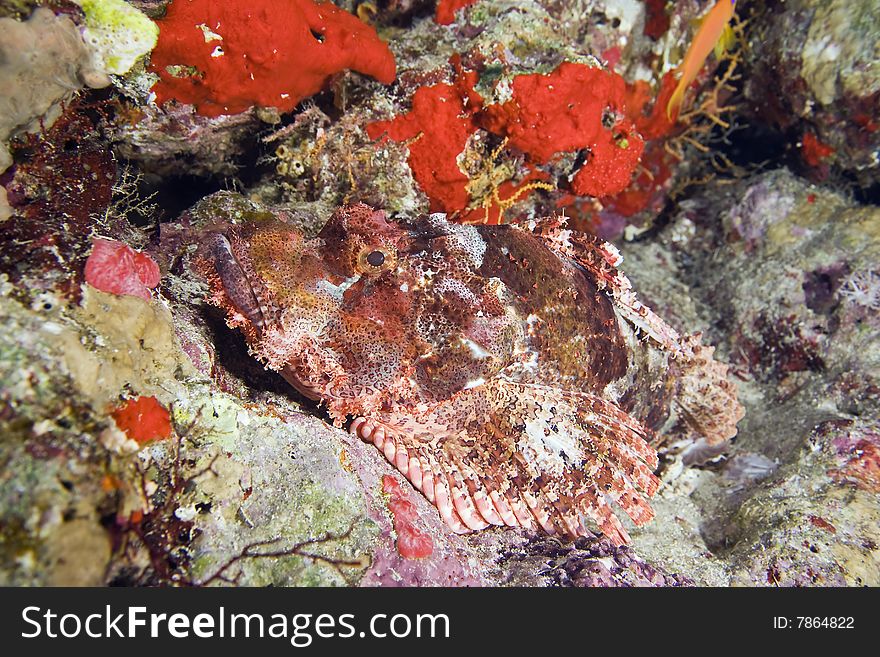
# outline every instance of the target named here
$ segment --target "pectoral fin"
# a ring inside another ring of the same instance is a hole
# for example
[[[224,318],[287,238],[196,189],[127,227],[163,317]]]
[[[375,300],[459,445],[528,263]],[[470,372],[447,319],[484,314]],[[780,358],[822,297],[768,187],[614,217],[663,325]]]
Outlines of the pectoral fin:
[[[511,382],[500,378],[463,392],[422,412],[404,417],[392,414],[356,420],[351,430],[380,448],[388,460],[435,504],[444,520],[456,531],[478,530],[491,524],[540,528],[549,533],[574,537],[590,534],[589,520],[617,546],[629,542],[628,534],[616,516],[612,506],[620,507],[638,526],[647,522],[655,515],[645,498],[656,493],[660,483],[652,471],[657,465],[657,453],[647,444],[653,433],[611,403],[592,395],[544,386]]]

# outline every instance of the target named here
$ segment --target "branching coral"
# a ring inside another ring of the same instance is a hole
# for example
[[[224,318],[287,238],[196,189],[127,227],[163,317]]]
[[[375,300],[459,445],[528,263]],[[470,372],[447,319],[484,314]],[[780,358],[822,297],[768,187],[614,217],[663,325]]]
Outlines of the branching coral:
[[[320,91],[334,74],[350,68],[387,84],[394,80],[396,73],[394,58],[386,44],[379,39],[374,29],[331,3],[308,0],[255,0],[245,4],[227,0],[194,0],[184,3],[179,0],[170,4],[165,18],[161,20],[158,44],[152,55],[152,67],[161,78],[154,88],[159,104],[172,99],[195,105],[199,113],[209,116],[240,113],[254,105],[277,108],[281,111],[290,111],[302,100]]]
[[[185,428],[174,427],[175,440],[165,452],[167,461],[163,462],[152,456],[145,456],[145,463],[136,462],[134,468],[136,473],[134,482],[141,507],[129,513],[119,512],[111,528],[114,534],[115,556],[120,573],[116,577],[124,577],[127,584],[193,585],[188,573],[191,558],[189,544],[193,537],[193,522],[175,513],[185,493],[202,477],[209,474],[217,476],[214,466],[217,459],[216,455],[203,467],[197,469],[183,456],[184,442],[195,425]],[[143,551],[148,559],[148,565],[143,564]],[[118,482],[115,487],[124,486],[124,482]]]
[[[199,412],[190,424],[182,425],[173,419],[170,426],[164,428],[173,439],[165,441],[155,449],[142,451],[132,466],[133,473],[124,477],[108,475],[103,483],[108,492],[119,491],[117,513],[108,523],[114,542],[114,556],[111,568],[112,582],[127,585],[168,585],[198,587],[220,584],[240,584],[244,561],[296,557],[332,568],[350,585],[348,573],[366,566],[363,559],[334,556],[326,547],[333,542],[344,542],[354,534],[357,520],[350,522],[347,529],[291,542],[280,536],[264,540],[251,541],[206,573],[197,566],[192,543],[200,532],[191,509],[209,509],[213,502],[209,500],[191,506],[193,490],[210,478],[222,477],[221,455],[205,456],[200,465],[190,450],[204,439]],[[121,493],[127,489],[133,499],[126,504]],[[245,499],[252,493],[250,488],[244,492]]]
[[[711,134],[716,127],[726,131],[731,129],[731,124],[724,117],[736,110],[736,105],[728,101],[730,96],[736,92],[735,82],[739,80],[738,68],[740,63],[740,53],[732,52],[724,58],[725,67],[722,73],[714,78],[698,104],[680,115],[677,122],[684,128],[666,142],[665,148],[681,162],[685,159],[684,149],[689,145],[702,153],[709,153],[711,149],[708,144]]]
[[[282,541],[279,537],[246,545],[239,553],[230,558],[213,573],[198,582],[190,580],[184,583],[191,586],[204,587],[220,582],[239,585],[242,573],[241,569],[233,576],[227,574],[233,567],[248,559],[275,559],[296,556],[327,565],[337,571],[344,580],[348,581],[345,568],[362,568],[366,565],[362,559],[342,559],[323,555],[312,551],[313,548],[337,541],[344,541],[352,535],[354,528],[354,523],[343,532],[338,534],[325,533],[319,537],[302,541],[286,547],[277,547],[269,550],[270,546],[276,546]]]
[[[547,176],[544,172],[527,170],[518,184],[513,181],[516,176],[517,160],[510,162],[501,162],[501,155],[505,150],[508,142],[506,138],[486,157],[485,150],[471,147],[478,139],[481,133],[476,133],[468,142],[468,146],[458,159],[466,170],[469,180],[466,188],[475,208],[467,211],[460,215],[460,222],[465,223],[479,223],[495,225],[503,223],[506,212],[518,202],[535,190],[554,191],[556,186],[546,181]],[[469,159],[474,164],[473,170],[467,166]]]

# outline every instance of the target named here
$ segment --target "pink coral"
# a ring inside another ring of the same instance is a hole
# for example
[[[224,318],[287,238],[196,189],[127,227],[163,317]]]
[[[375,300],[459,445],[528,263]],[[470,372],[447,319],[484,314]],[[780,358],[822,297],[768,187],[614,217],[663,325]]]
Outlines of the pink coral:
[[[411,559],[430,557],[433,552],[433,542],[430,536],[416,527],[415,522],[418,517],[418,513],[414,504],[407,499],[407,495],[395,478],[389,475],[384,475],[382,479],[383,491],[390,496],[388,507],[392,514],[395,530],[398,536],[397,541],[398,550],[403,557]]]
[[[93,241],[93,249],[85,265],[85,282],[98,290],[114,294],[134,296],[149,300],[151,296],[150,290],[158,284],[161,277],[159,267],[150,256],[136,251],[124,243],[108,239],[98,238]]]

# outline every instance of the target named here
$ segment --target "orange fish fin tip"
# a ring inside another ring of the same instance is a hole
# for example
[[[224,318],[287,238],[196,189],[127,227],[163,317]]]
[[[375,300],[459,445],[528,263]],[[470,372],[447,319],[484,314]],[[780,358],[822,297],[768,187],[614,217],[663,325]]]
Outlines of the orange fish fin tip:
[[[667,105],[667,119],[672,120],[677,117],[683,101],[685,87],[680,83],[671,97]]]

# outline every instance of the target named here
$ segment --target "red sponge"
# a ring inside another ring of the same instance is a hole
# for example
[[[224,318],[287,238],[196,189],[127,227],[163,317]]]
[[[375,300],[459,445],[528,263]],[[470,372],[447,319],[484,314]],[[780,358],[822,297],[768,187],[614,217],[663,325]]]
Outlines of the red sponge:
[[[129,438],[142,445],[154,440],[161,440],[169,438],[172,433],[172,428],[169,411],[154,397],[140,397],[127,400],[111,414],[117,425]]]
[[[563,62],[552,73],[523,75],[513,78],[513,98],[502,104],[487,106],[478,120],[481,126],[494,133],[508,137],[510,145],[526,153],[539,163],[545,163],[559,153],[589,149],[588,160],[571,181],[575,194],[602,197],[618,193],[628,186],[643,150],[643,142],[626,112],[627,87],[623,78],[615,73],[577,63]]]
[[[435,22],[442,25],[448,25],[455,21],[455,14],[458,10],[471,5],[477,2],[477,0],[438,0],[435,12]]]
[[[480,107],[481,98],[472,91],[478,75],[473,72],[461,72],[455,84],[441,84],[421,87],[415,93],[410,111],[391,120],[375,122],[365,126],[370,138],[377,139],[384,135],[395,141],[410,141],[408,162],[416,180],[431,200],[430,211],[450,213],[464,209],[469,203],[468,178],[459,168],[457,157],[464,150],[468,139],[476,131],[471,115]]]
[[[394,528],[397,534],[397,547],[399,552],[404,558],[413,559],[430,557],[433,553],[433,542],[430,536],[417,527],[418,512],[414,504],[407,499],[407,495],[393,477],[388,475],[383,475],[382,482],[384,492],[389,495],[388,507],[393,517]]]
[[[395,60],[387,45],[379,39],[374,29],[332,3],[309,0],[175,0],[168,8],[166,16],[158,22],[160,29],[158,43],[151,56],[151,67],[161,78],[153,89],[159,103],[172,99],[194,105],[199,113],[208,116],[240,113],[255,105],[277,108],[283,112],[292,110],[300,101],[320,91],[334,74],[350,68],[389,85],[396,77]]]

